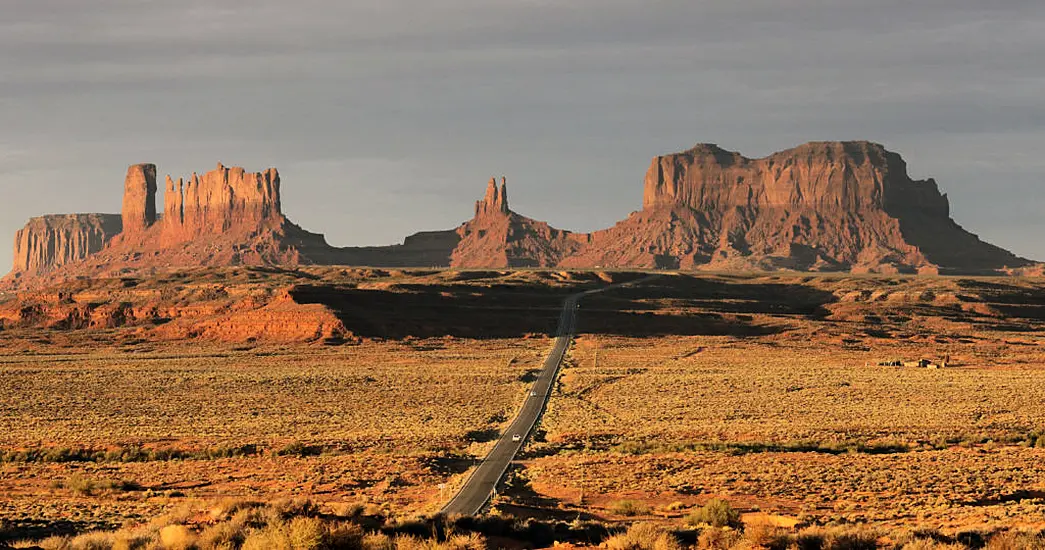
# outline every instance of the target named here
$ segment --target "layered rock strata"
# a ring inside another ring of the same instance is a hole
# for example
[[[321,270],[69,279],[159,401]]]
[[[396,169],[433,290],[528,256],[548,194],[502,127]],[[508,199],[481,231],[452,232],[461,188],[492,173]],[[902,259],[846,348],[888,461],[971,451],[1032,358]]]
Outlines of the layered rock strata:
[[[127,235],[137,235],[143,233],[157,221],[157,214],[155,198],[157,189],[156,184],[156,166],[152,164],[139,164],[129,166],[125,179],[122,211],[123,233]]]
[[[163,189],[163,216],[156,216],[156,165],[138,163],[127,170],[121,216],[89,214],[35,218],[16,237],[14,270],[7,280],[26,286],[34,276],[46,275],[50,280],[192,266],[323,264],[400,267],[507,268],[513,267],[662,268],[729,270],[794,270],[898,273],[993,273],[1032,269],[1035,264],[981,240],[951,220],[948,200],[933,180],[911,180],[904,159],[876,143],[860,142],[813,142],[756,160],[706,143],[683,152],[654,158],[645,176],[642,208],[611,228],[586,234],[564,231],[510,210],[506,179],[488,181],[484,197],[475,204],[474,217],[454,229],[416,233],[399,245],[339,248],[329,246],[322,235],[304,230],[287,219],[281,211],[280,176],[274,167],[257,173],[219,164],[214,171],[175,180],[167,175]]]
[[[46,273],[57,267],[83,260],[90,255],[101,251],[110,239],[121,232],[122,227],[121,216],[112,214],[70,214],[42,216],[30,219],[24,228],[15,233],[13,273],[30,276]]]
[[[562,263],[569,266],[679,267],[683,268],[835,270],[866,272],[982,272],[1022,266],[1030,263],[965,231],[951,219],[946,195],[941,194],[935,180],[911,180],[901,156],[871,142],[814,142],[755,160],[705,143],[681,153],[654,158],[644,181],[643,209],[609,229],[592,233],[585,248]]]

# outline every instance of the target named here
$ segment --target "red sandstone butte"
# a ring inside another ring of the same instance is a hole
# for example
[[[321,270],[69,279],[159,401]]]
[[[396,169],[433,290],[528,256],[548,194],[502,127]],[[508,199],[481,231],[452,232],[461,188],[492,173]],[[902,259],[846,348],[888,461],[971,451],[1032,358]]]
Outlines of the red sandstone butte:
[[[1032,263],[984,242],[951,220],[948,201],[933,180],[911,180],[902,157],[878,144],[858,140],[854,142],[814,142],[754,160],[707,143],[683,152],[654,158],[644,180],[643,209],[609,229],[590,234],[588,245],[562,262],[562,266],[610,266],[730,269],[781,269],[874,272],[984,272],[1025,266]]]

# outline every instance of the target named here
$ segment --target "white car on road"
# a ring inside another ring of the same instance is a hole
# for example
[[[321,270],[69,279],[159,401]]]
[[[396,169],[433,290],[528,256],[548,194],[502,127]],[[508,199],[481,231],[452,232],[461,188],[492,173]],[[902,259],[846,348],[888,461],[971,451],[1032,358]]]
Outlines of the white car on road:
[[[521,441],[521,435],[519,434],[514,434],[512,437],[512,441],[514,442],[518,442]]]

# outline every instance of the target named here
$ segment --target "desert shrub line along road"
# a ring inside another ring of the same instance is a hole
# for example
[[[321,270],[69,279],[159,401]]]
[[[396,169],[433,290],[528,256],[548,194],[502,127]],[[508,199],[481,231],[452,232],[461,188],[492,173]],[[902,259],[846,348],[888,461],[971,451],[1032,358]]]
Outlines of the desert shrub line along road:
[[[515,457],[521,449],[538,421],[550,397],[560,367],[575,333],[579,303],[583,297],[617,288],[647,282],[662,275],[652,275],[637,280],[584,291],[570,296],[564,301],[558,324],[557,337],[551,350],[545,360],[540,373],[517,416],[500,437],[493,448],[471,474],[457,493],[441,511],[447,515],[476,515],[484,508]]]

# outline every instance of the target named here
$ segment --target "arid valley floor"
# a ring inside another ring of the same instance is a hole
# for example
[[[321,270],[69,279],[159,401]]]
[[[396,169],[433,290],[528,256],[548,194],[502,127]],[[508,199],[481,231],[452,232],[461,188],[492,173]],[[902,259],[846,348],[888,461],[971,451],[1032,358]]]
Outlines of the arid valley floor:
[[[200,269],[150,277],[69,282],[49,290],[0,297],[0,543],[144,524],[162,515],[201,531],[229,500],[268,502],[307,499],[325,513],[367,515],[393,521],[437,513],[515,415],[552,341],[561,301],[571,293],[646,276],[640,272],[376,270],[327,267],[292,270],[252,268]],[[931,532],[943,537],[1013,528],[1045,529],[1045,282],[1039,279],[777,274],[665,274],[658,278],[583,299],[577,333],[544,418],[491,505],[495,513],[545,522],[597,522],[611,529],[636,521],[684,531],[690,513],[716,498],[728,501],[748,524],[775,530],[854,528],[873,530],[878,541],[894,532]],[[947,365],[937,369],[909,365],[923,359]]]

